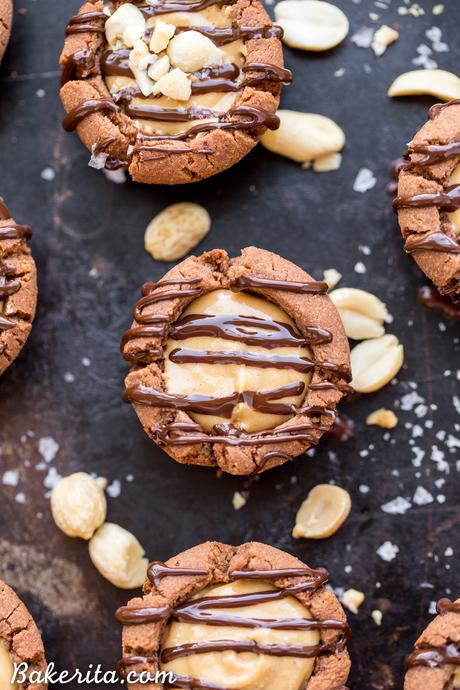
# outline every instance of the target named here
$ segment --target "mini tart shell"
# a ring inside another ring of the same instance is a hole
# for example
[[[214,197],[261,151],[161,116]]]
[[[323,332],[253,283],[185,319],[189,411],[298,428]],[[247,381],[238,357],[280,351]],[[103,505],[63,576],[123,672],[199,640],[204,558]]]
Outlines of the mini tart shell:
[[[398,197],[405,197],[442,191],[447,184],[449,177],[460,161],[460,157],[452,158],[436,164],[417,166],[417,162],[423,159],[424,153],[411,153],[408,160],[412,163],[410,168],[401,170],[398,179]],[[460,299],[460,254],[438,251],[419,251],[412,254],[417,264],[443,294],[448,294],[455,300]],[[460,141],[460,101],[450,104],[446,104],[423,125],[409,145],[420,145],[447,144],[454,141]],[[432,206],[415,208],[400,208],[397,213],[402,235],[405,240],[428,233],[441,232],[453,238],[452,227],[445,212],[434,205]]]
[[[4,54],[10,38],[13,19],[13,4],[12,0],[0,0],[0,61]]]
[[[0,238],[0,265],[2,261],[13,263],[16,267],[14,279],[19,281],[21,285],[19,291],[7,297],[4,317],[16,324],[13,328],[6,330],[0,330],[0,376],[10,366],[19,355],[27,340],[32,328],[32,323],[35,315],[37,300],[37,283],[36,266],[30,250],[25,239],[4,239]],[[5,220],[0,220],[0,228],[7,227],[15,222],[12,218]]]
[[[293,263],[271,252],[253,247],[242,249],[241,256],[231,260],[225,250],[213,250],[196,257],[189,257],[169,271],[162,280],[201,278],[202,294],[221,288],[231,288],[240,276],[249,275],[257,278],[303,282],[309,282],[314,279]],[[286,442],[243,446],[232,446],[221,443],[205,443],[186,445],[164,446],[164,450],[178,463],[218,467],[231,474],[247,475],[275,467],[306,451],[313,444],[306,441],[295,440]],[[334,335],[331,343],[311,346],[315,361],[320,362],[327,361],[349,372],[350,368],[348,343],[338,311],[327,295],[302,294],[267,288],[250,289],[251,292],[277,304],[293,319],[302,334],[304,327],[319,326],[328,330]],[[172,422],[192,422],[191,418],[184,412],[151,407],[134,402],[133,406],[147,434],[156,441],[154,430]],[[138,383],[160,390],[165,390],[162,369],[163,359],[135,366],[125,380],[126,387]],[[143,314],[166,314],[172,324],[196,296],[162,301],[147,308]],[[336,388],[315,391],[309,388],[304,401],[305,405],[334,409],[345,394]],[[167,336],[162,340],[158,338],[137,338],[128,342],[123,349],[124,356],[135,357],[139,352],[160,347],[166,343]],[[336,383],[345,383],[345,378],[315,369],[311,383],[319,383],[327,380]],[[287,427],[291,428],[311,421],[312,417],[298,412],[294,417],[276,427],[277,431]],[[331,415],[323,414],[321,418],[321,426],[332,425]],[[282,454],[264,462],[264,453],[278,451]],[[314,443],[318,442],[325,431],[319,429],[314,431]]]
[[[168,576],[163,579],[158,589],[148,581],[144,587],[144,597],[132,599],[127,606],[144,606],[155,607],[167,604],[176,606],[186,601],[201,590],[213,585],[228,583],[230,579],[229,574],[236,570],[269,570],[306,567],[304,563],[292,555],[262,543],[252,542],[235,547],[216,542],[207,542],[190,549],[167,561],[166,566],[209,570],[208,576]],[[344,690],[351,666],[347,649],[343,651],[317,657],[312,675],[303,690]],[[160,651],[162,634],[168,621],[124,626],[122,640],[123,656],[137,655],[158,657]],[[313,617],[317,620],[333,619],[346,622],[346,617],[343,609],[332,591],[323,585],[315,591],[300,592],[294,595],[303,604],[311,610]],[[329,644],[335,642],[341,634],[336,630],[326,629],[321,632],[321,641]],[[160,669],[157,661],[149,667],[145,666],[141,669],[154,673]],[[284,587],[292,581],[285,579],[271,581],[275,586]],[[164,689],[162,684],[151,685],[141,687]],[[140,684],[129,684],[129,687],[138,690]],[[310,579],[308,575],[301,579],[296,577],[295,582]]]
[[[434,618],[417,640],[415,646],[415,650],[426,647],[441,647],[450,643],[460,645],[460,613],[454,612],[447,612]],[[424,666],[417,666],[409,669],[406,673],[404,683],[404,690],[451,690],[451,683],[457,666],[447,665],[437,668],[431,668]],[[460,598],[456,601],[460,604]]]
[[[6,641],[13,664],[14,663],[20,664],[24,662],[28,664],[28,672],[39,672],[44,675],[47,667],[43,643],[39,631],[29,611],[11,588],[0,580],[0,639]],[[27,682],[20,685],[21,690],[44,690],[48,687],[47,683],[32,684]]]
[[[153,142],[160,145],[195,148],[199,146],[214,151],[206,154],[192,152],[169,154],[161,158],[153,158],[145,151],[135,152],[130,160],[127,170],[134,181],[155,184],[182,184],[201,180],[231,167],[250,152],[266,129],[259,127],[248,131],[215,129],[194,138],[176,142],[166,139]],[[76,128],[83,144],[91,151],[94,145],[100,145],[112,138],[113,142],[103,150],[116,160],[127,160],[128,147],[133,144],[139,131],[131,118],[121,112],[111,113],[100,112],[89,115]],[[60,94],[66,113],[90,99],[111,97],[97,62],[93,69],[82,69],[61,88]],[[234,106],[244,105],[260,108],[274,114],[278,108],[281,86],[265,81],[259,88],[245,87],[237,96]],[[82,50],[88,50],[95,54],[103,49],[105,42],[105,35],[91,33],[79,33],[67,35],[60,60],[63,75],[72,70],[72,54]],[[246,61],[271,63],[283,67],[282,45],[278,37],[245,41],[247,52]],[[257,26],[272,26],[271,20],[259,0],[238,0],[231,6],[231,17],[238,25]],[[104,3],[100,0],[84,3],[80,9],[79,14],[103,9]]]

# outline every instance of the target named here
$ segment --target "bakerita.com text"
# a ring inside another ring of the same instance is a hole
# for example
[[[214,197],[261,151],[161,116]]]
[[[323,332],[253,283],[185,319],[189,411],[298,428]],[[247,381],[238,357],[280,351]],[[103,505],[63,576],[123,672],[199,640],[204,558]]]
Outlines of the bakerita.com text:
[[[142,684],[153,683],[173,684],[176,678],[173,673],[160,671],[153,673],[147,671],[141,672],[132,671],[127,673],[125,679],[121,679],[115,670],[105,672],[100,664],[96,666],[92,664],[85,670],[77,669],[57,671],[54,662],[49,663],[46,671],[30,670],[26,661],[18,664],[13,663],[13,674],[11,680],[12,685],[16,684],[20,686],[24,684],[30,685],[51,684],[67,684],[72,682],[83,685],[92,684],[108,684],[117,685],[127,683],[138,683]]]

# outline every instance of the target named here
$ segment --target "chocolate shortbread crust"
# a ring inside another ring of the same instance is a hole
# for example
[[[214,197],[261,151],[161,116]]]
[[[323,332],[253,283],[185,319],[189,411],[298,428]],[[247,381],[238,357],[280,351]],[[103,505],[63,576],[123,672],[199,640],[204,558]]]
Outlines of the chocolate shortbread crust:
[[[12,0],[0,0],[0,60],[2,59],[10,38],[13,18],[13,5]]]
[[[430,111],[430,119],[423,126],[409,145],[406,154],[407,162],[401,165],[398,182],[398,196],[394,203],[397,212],[402,234],[406,241],[405,248],[413,257],[420,268],[434,283],[443,294],[449,295],[455,300],[460,299],[460,245],[446,214],[460,207],[460,185],[448,186],[448,178],[460,161],[460,101],[452,101],[448,103],[433,106]]]
[[[2,199],[0,197],[0,375],[8,368],[20,353],[28,337],[31,330],[36,308],[37,298],[36,266],[26,241],[31,235],[30,227],[15,223]]]
[[[404,683],[404,690],[453,690],[455,671],[460,668],[460,598],[453,602],[442,598],[437,605],[438,615],[428,626],[417,640],[414,651],[407,659],[408,668]]]
[[[241,256],[231,260],[224,250],[214,250],[197,257],[189,257],[169,271],[159,283],[146,286],[131,328],[122,339],[122,353],[135,366],[126,378],[126,399],[132,402],[146,433],[164,448],[171,457],[181,463],[216,467],[233,474],[247,475],[277,466],[300,454],[319,441],[321,437],[334,423],[336,405],[349,390],[347,382],[351,379],[348,342],[338,312],[327,294],[318,294],[318,286],[325,292],[327,285],[315,281],[298,266],[266,250],[250,247],[242,250]],[[252,292],[277,304],[291,317],[304,337],[312,337],[312,332],[327,336],[311,344],[315,363],[313,376],[306,393],[304,406],[291,418],[270,432],[251,434],[247,445],[221,437],[203,434],[187,445],[187,436],[177,442],[177,431],[195,435],[201,430],[183,410],[149,405],[149,395],[142,395],[143,387],[165,392],[165,384],[162,374],[164,346],[168,336],[169,325],[175,322],[194,297],[221,288],[237,287],[249,279],[262,280],[261,286],[248,288]],[[152,294],[159,295],[160,289],[165,291],[165,297],[147,304]],[[297,281],[295,289],[283,289],[282,281]],[[304,285],[312,287],[316,294],[301,292]]]
[[[29,611],[10,587],[0,580],[0,640],[5,641],[13,663],[20,664],[24,662],[28,664],[28,674],[34,672],[45,673],[47,666],[43,644],[39,631]],[[48,683],[31,683],[27,682],[20,684],[21,690],[44,690],[48,687]]]
[[[106,166],[126,168],[133,180],[144,183],[181,184],[203,179],[229,168],[249,153],[268,126],[277,127],[275,115],[279,102],[281,84],[287,71],[283,69],[282,45],[277,35],[271,36],[272,22],[259,0],[217,0],[216,4],[229,4],[232,19],[237,27],[261,27],[261,35],[246,41],[246,65],[254,65],[252,74],[259,79],[256,84],[241,87],[234,105],[232,121],[241,123],[241,128],[212,129],[199,135],[178,140],[167,136],[144,141],[133,120],[117,107],[105,84],[101,67],[101,54],[105,46],[102,19],[87,20],[93,29],[84,32],[85,22],[81,20],[77,32],[68,34],[60,60],[64,84],[59,94],[69,118],[89,101],[103,102],[100,109],[90,107],[86,116],[67,125],[71,128],[75,126],[82,141],[90,151],[109,155]],[[101,0],[83,3],[78,16],[103,11],[104,4]],[[122,2],[114,2],[111,6],[119,6]]]
[[[310,609],[315,621],[324,621],[320,629],[322,650],[316,658],[313,673],[306,684],[304,690],[344,690],[350,668],[350,659],[346,648],[349,632],[344,612],[336,597],[325,585],[329,574],[322,568],[315,570],[309,568],[298,559],[278,549],[261,543],[253,542],[234,547],[216,542],[208,542],[190,549],[169,560],[164,564],[152,563],[148,571],[148,580],[144,587],[144,596],[130,601],[128,606],[117,610],[117,620],[123,624],[123,657],[118,666],[119,670],[147,671],[154,673],[159,670],[159,655],[161,648],[162,636],[168,622],[168,614],[162,613],[173,609],[210,585],[230,582],[236,578],[248,577],[248,573],[259,571],[258,579],[267,579],[278,588],[289,593]],[[159,612],[156,620],[148,622],[145,608]],[[143,687],[162,689],[164,685],[151,683]],[[175,574],[169,568],[183,568],[186,572]],[[137,665],[132,657],[144,657]],[[276,578],[270,575],[270,571],[279,571]],[[139,688],[139,684],[129,684],[129,688]],[[189,569],[199,574],[189,574]],[[185,684],[176,687],[190,687]]]

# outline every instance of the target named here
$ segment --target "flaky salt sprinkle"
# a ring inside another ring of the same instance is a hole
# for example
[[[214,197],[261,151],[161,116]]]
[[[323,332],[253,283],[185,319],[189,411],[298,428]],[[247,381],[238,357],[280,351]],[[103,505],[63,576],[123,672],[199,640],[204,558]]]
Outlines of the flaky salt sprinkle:
[[[399,547],[391,542],[386,540],[376,551],[377,555],[383,560],[387,562],[390,562],[396,558],[399,552]]]

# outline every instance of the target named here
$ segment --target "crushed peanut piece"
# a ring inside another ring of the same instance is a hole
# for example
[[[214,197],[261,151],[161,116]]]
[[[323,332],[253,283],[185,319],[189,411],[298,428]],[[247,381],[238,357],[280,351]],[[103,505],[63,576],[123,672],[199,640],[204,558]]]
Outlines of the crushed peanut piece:
[[[152,219],[146,230],[144,239],[146,250],[158,261],[175,261],[183,257],[198,245],[209,231],[211,226],[211,219],[207,210],[198,204],[187,202],[179,202],[166,208]]]
[[[338,170],[340,168],[342,161],[342,155],[339,153],[331,153],[315,159],[313,162],[313,170],[316,172],[330,172]]]
[[[141,91],[144,96],[148,96],[152,94],[154,87],[153,81],[148,77],[147,70],[152,60],[157,60],[156,56],[151,56],[147,46],[143,40],[140,39],[135,42],[134,47],[131,51],[129,57],[129,66]]]
[[[128,47],[133,47],[137,40],[142,38],[146,29],[146,21],[140,9],[131,3],[125,3],[118,8],[105,22],[105,33],[107,42],[112,48],[119,39]]]
[[[198,31],[192,30],[177,34],[170,42],[167,51],[172,66],[179,68],[185,72],[193,72],[208,67],[220,65],[223,63],[224,55],[223,51],[210,39]]]
[[[168,73],[170,66],[168,55],[164,55],[149,67],[148,71],[148,75],[152,80],[157,81],[166,74]]]
[[[353,613],[357,614],[359,608],[365,600],[365,594],[362,592],[352,588],[346,590],[341,598],[341,603],[349,610]]]
[[[325,269],[323,273],[323,277],[324,281],[328,284],[329,289],[333,289],[340,281],[342,277],[342,274],[334,268],[329,269]]]
[[[296,516],[296,522],[292,534],[294,538],[302,538],[321,539],[333,535],[345,521],[351,511],[351,501],[349,493],[338,486],[326,484],[321,484],[314,487],[309,493],[307,498],[302,504]]]
[[[161,93],[166,96],[172,99],[182,101],[188,101],[191,95],[191,82],[187,75],[180,68],[175,68],[160,78],[155,84],[153,90],[154,95]]]
[[[233,506],[235,510],[239,510],[245,506],[247,502],[247,500],[243,495],[241,492],[236,491],[233,496],[233,501],[232,499]]]
[[[393,429],[398,423],[398,418],[392,410],[381,408],[369,414],[366,420],[366,425],[376,425],[383,428],[388,429]]]
[[[383,615],[381,611],[379,610],[374,610],[371,612],[371,616],[374,622],[377,626],[381,626]]]
[[[375,33],[373,39],[372,48],[376,56],[382,56],[390,45],[399,39],[399,32],[392,28],[386,25],[382,25]]]
[[[171,39],[175,34],[176,28],[174,24],[167,23],[159,19],[155,22],[155,26],[151,37],[149,46],[151,51],[154,53],[159,53],[166,50]]]

